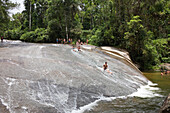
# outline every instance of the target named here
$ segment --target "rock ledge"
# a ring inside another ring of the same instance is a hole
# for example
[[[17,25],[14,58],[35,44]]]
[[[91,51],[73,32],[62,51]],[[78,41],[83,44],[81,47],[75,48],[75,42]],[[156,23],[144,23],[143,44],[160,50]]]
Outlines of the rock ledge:
[[[159,113],[170,113],[170,94],[169,94],[163,103],[162,107],[161,108]]]

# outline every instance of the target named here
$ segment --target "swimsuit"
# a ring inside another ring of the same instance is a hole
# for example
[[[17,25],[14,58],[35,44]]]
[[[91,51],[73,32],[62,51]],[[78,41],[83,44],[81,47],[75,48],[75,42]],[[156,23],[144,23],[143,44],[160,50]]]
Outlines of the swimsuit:
[[[105,71],[107,69],[107,65],[103,65]]]

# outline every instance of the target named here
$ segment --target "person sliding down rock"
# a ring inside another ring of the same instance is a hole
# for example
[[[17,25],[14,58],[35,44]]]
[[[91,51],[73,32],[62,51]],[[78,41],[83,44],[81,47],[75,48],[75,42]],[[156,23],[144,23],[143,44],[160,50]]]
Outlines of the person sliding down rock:
[[[107,62],[105,62],[105,64],[103,66],[104,72],[105,70],[109,73],[112,74],[111,70],[110,72],[108,68]]]

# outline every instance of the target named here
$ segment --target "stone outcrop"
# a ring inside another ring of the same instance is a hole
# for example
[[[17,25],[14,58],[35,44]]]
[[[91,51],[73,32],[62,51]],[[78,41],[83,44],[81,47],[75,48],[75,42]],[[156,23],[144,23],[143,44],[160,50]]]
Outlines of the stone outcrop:
[[[98,47],[87,45],[85,48],[90,50],[74,51],[70,45],[56,44],[39,44],[11,42],[11,43],[4,42],[5,46],[0,47],[0,98],[2,102],[5,106],[0,107],[0,112],[1,113],[8,113],[8,111],[1,111],[3,109],[8,110],[12,113],[33,113],[71,113],[71,112],[98,100],[104,97],[117,97],[130,95],[142,86],[147,84],[148,80],[138,71],[128,63],[125,64],[126,60],[119,60],[124,57],[116,54],[106,55],[105,50],[102,50]],[[108,61],[109,69],[112,73],[112,74],[107,73],[102,67],[104,62]],[[7,107],[9,109],[4,109]]]
[[[130,61],[131,61],[130,56],[129,58],[129,53],[127,51],[120,49],[119,49],[112,47],[102,46],[101,49],[107,51],[108,51],[122,57]]]
[[[110,56],[123,62],[139,72],[141,74],[143,74],[138,68],[132,61],[130,57],[128,52],[124,50],[115,48],[113,47],[105,46],[99,47],[91,45],[82,45],[81,48],[87,50],[97,50],[97,49],[102,52]]]
[[[169,63],[165,63],[160,65],[161,69],[165,70],[169,70],[170,72],[170,64]]]
[[[163,103],[162,107],[161,108],[159,113],[170,113],[170,94],[169,94]]]

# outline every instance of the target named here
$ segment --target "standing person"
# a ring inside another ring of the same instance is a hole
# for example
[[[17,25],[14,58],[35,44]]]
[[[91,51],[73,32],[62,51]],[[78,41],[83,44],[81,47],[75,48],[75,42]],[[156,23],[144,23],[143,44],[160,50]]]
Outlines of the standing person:
[[[76,44],[78,51],[82,51],[80,49],[80,38],[76,43]]]
[[[105,64],[103,66],[104,72],[105,70],[109,73],[111,74],[113,73],[109,71],[107,62],[105,62]]]
[[[58,45],[59,40],[60,39],[56,38],[56,42]]]
[[[64,37],[63,43],[65,44],[66,40]]]
[[[69,37],[68,41],[69,45],[71,43],[71,39]]]
[[[62,40],[63,39],[59,38],[59,43],[62,44]]]
[[[1,36],[1,42],[3,42],[3,36]]]
[[[61,39],[61,44],[63,44],[63,39]]]
[[[70,40],[70,43],[72,43],[72,37]]]
[[[165,75],[164,74],[164,67],[161,67],[160,72],[161,70],[161,76]]]
[[[168,72],[167,69],[165,69],[165,73],[167,76]]]
[[[86,41],[86,42],[88,46],[88,38]]]

